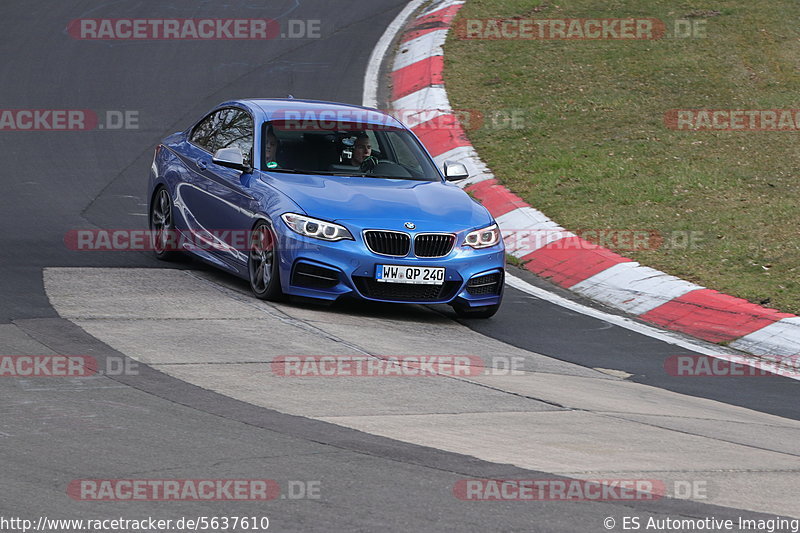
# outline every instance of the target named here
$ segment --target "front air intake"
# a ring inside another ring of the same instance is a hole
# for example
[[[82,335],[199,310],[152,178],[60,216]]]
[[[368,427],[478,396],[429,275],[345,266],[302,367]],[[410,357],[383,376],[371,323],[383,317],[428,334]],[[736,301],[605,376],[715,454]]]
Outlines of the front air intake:
[[[408,234],[399,232],[380,230],[368,230],[364,232],[365,241],[369,250],[376,254],[397,257],[405,257],[409,254],[411,240]]]

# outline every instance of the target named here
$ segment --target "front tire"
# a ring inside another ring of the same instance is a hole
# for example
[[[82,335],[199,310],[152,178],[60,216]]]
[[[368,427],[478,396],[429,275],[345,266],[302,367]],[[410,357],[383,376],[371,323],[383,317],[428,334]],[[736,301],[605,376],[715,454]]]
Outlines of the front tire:
[[[157,190],[152,203],[150,213],[150,218],[151,242],[153,251],[156,258],[163,261],[174,261],[180,256],[179,252],[171,249],[174,245],[176,232],[173,219],[172,208],[172,202],[169,193],[165,187],[160,187]]]
[[[248,258],[248,271],[251,290],[256,297],[263,300],[278,301],[283,299],[279,273],[279,257],[277,240],[269,224],[262,220],[254,228],[251,234],[250,248]]]

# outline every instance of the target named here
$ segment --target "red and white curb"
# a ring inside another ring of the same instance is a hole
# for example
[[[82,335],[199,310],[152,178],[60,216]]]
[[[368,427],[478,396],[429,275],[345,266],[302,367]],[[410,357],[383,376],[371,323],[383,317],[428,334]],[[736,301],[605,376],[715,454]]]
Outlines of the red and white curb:
[[[498,183],[469,142],[451,107],[443,82],[443,46],[452,21],[464,2],[459,0],[436,1],[405,28],[392,67],[391,107],[398,110],[421,110],[418,117],[403,118],[429,150],[440,167],[446,159],[463,163],[470,172],[470,178],[461,184],[486,206],[504,230],[535,231],[537,235],[549,235],[521,251],[509,251],[524,261],[528,270],[574,292],[634,315],[647,322],[715,343],[728,343],[731,347],[758,355],[795,355],[800,353],[800,317],[756,305],[683,280],[640,264],[604,248],[592,244],[569,232]],[[395,19],[401,23],[424,2],[415,0]],[[372,69],[390,46],[385,42],[373,54]],[[425,121],[437,120],[437,127],[426,127]],[[365,105],[374,104],[365,96]]]

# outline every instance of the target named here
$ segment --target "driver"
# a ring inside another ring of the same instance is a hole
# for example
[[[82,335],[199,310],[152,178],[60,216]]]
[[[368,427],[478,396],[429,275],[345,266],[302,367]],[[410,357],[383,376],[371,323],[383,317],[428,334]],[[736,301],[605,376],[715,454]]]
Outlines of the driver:
[[[372,149],[369,137],[366,133],[360,133],[357,137],[353,149],[353,153],[351,161],[354,166],[361,166],[361,165],[367,157],[370,157],[372,153]]]
[[[352,152],[351,165],[359,167],[363,170],[371,170],[378,162],[376,157],[372,156],[372,148],[369,136],[366,133],[362,132],[357,135]]]

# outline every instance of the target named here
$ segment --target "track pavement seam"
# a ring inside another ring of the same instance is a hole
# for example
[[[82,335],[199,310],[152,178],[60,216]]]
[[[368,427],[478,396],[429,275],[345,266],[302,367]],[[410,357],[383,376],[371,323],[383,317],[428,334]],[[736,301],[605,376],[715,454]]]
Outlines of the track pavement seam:
[[[713,441],[736,445],[758,450],[771,452],[794,457],[800,457],[800,454],[766,448],[766,447],[737,442],[723,438],[695,433],[688,431],[660,425],[656,423],[628,418],[622,415],[615,415],[602,412],[590,411],[594,414],[605,417],[617,420],[621,420],[635,423],[654,428],[696,437],[701,436]],[[637,416],[633,412],[630,416]],[[731,421],[725,421],[726,424]],[[800,471],[799,467],[796,471]]]

